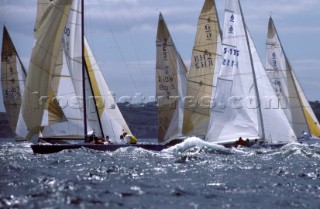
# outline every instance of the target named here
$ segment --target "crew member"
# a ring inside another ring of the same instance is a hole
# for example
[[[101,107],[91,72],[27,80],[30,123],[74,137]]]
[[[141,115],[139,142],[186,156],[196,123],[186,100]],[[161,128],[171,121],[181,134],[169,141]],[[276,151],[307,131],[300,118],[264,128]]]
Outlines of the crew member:
[[[132,135],[128,134],[125,132],[124,131],[122,135],[124,139],[127,144],[136,144],[138,140],[137,139],[137,138]]]

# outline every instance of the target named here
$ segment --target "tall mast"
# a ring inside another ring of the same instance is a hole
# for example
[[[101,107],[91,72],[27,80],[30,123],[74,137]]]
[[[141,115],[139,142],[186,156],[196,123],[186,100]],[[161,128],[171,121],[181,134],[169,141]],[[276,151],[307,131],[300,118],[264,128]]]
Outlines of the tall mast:
[[[253,60],[252,56],[251,49],[248,36],[247,27],[244,18],[240,2],[240,0],[238,0],[240,11],[243,23],[247,43],[250,56],[250,60],[252,71],[254,77],[253,81],[254,81],[255,90],[257,95],[259,107],[258,110],[260,118],[260,120],[262,131],[262,140],[265,140],[265,132],[264,128],[263,117],[261,107],[262,109],[261,105],[259,93],[257,85],[255,69],[254,68]]]
[[[82,80],[83,98],[83,107],[84,125],[84,135],[85,141],[87,138],[87,118],[86,101],[86,97],[85,80],[85,60],[84,53],[85,55],[84,49],[85,51],[84,42],[84,0],[81,0],[81,25],[82,23],[81,32],[81,36],[82,54]]]

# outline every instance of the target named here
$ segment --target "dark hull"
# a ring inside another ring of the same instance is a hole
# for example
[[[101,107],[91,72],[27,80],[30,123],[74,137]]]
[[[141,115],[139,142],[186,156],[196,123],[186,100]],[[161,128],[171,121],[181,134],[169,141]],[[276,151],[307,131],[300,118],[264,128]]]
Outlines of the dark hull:
[[[127,147],[136,147],[141,148],[146,150],[159,151],[169,147],[165,145],[155,144],[131,144],[133,145],[125,144],[111,144],[103,145],[97,144],[83,143],[81,144],[37,144],[31,145],[31,147],[34,153],[39,154],[46,154],[55,153],[59,152],[63,150],[77,149],[82,148],[82,147],[100,151],[114,151],[120,148]]]

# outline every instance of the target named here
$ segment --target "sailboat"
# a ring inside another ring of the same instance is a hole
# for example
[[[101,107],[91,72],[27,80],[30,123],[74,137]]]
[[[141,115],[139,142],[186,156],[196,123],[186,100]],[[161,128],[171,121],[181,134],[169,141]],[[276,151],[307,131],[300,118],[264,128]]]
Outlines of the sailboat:
[[[182,132],[182,127],[184,106],[183,101],[186,94],[187,69],[180,55],[175,46],[161,12],[159,15],[158,28],[156,42],[157,53],[156,66],[156,93],[158,117],[159,124],[158,141],[161,143],[175,143],[172,141],[179,141],[184,138]]]
[[[19,133],[27,139],[38,139],[46,102],[40,99],[47,97],[52,76],[56,65],[60,47],[63,39],[64,49],[73,86],[78,97],[75,103],[82,112],[83,132],[83,140],[88,138],[88,133],[94,130],[97,137],[103,137],[108,136],[116,142],[123,130],[130,134],[130,131],[123,118],[112,97],[106,92],[109,90],[93,57],[93,55],[87,42],[84,37],[83,22],[83,9],[84,5],[83,1],[62,0],[58,0],[51,3],[45,12],[40,22],[36,31],[36,39],[31,58],[26,85],[26,90],[23,97],[22,108],[20,112],[20,126]],[[134,145],[120,144],[116,144],[98,145],[86,143],[76,144],[35,144],[30,146],[35,153],[51,153],[60,151],[66,149],[76,149],[81,147],[85,147],[98,150],[114,150],[122,147],[131,146],[141,147],[145,149],[158,150],[165,148],[165,145],[155,144],[138,144]],[[87,98],[91,99],[94,104],[88,102]],[[37,91],[37,95],[32,93]],[[110,107],[104,104],[112,105]]]
[[[220,66],[221,56],[221,34],[218,17],[214,0],[205,0],[203,7],[198,19],[197,32],[192,53],[190,70],[188,76],[187,89],[183,125],[183,134],[186,136],[196,136],[202,138],[206,135],[209,124],[211,111],[210,110],[210,104],[211,98],[215,93],[215,88],[217,80],[218,71]]]
[[[265,67],[269,78],[278,97],[284,111],[292,127],[296,134],[299,138],[303,138],[307,136],[320,137],[320,125],[305,96],[285,53],[272,18],[269,18],[268,28],[266,48],[266,62]]]
[[[3,30],[2,50],[1,55],[1,76],[2,92],[4,104],[8,119],[11,129],[14,134],[16,140],[19,141],[24,139],[15,133],[16,128],[19,116],[22,99],[21,100],[25,87],[26,71],[18,54],[6,27],[4,25]]]
[[[257,52],[244,19],[239,0],[227,0],[224,15],[224,22],[222,42],[222,53],[223,53],[216,85],[215,87],[215,95],[211,111],[209,128],[205,139],[208,141],[224,145],[232,145],[240,137],[250,142],[255,141],[278,145],[285,144],[291,142],[297,141],[296,135],[292,129],[289,122],[282,109],[275,109],[271,106],[273,99],[277,98],[265,71]]]

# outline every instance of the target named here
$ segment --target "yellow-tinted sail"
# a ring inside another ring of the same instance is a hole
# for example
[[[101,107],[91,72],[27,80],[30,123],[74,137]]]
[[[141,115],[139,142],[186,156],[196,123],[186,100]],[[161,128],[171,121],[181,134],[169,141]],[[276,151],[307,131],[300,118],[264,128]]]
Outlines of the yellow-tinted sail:
[[[40,23],[36,33],[35,45],[33,49],[26,84],[26,88],[22,105],[22,112],[24,125],[18,126],[21,128],[20,132],[26,139],[30,139],[34,136],[37,137],[39,133],[45,105],[45,99],[48,95],[49,89],[50,78],[55,67],[65,25],[72,1],[73,0],[57,0],[49,6]]]

